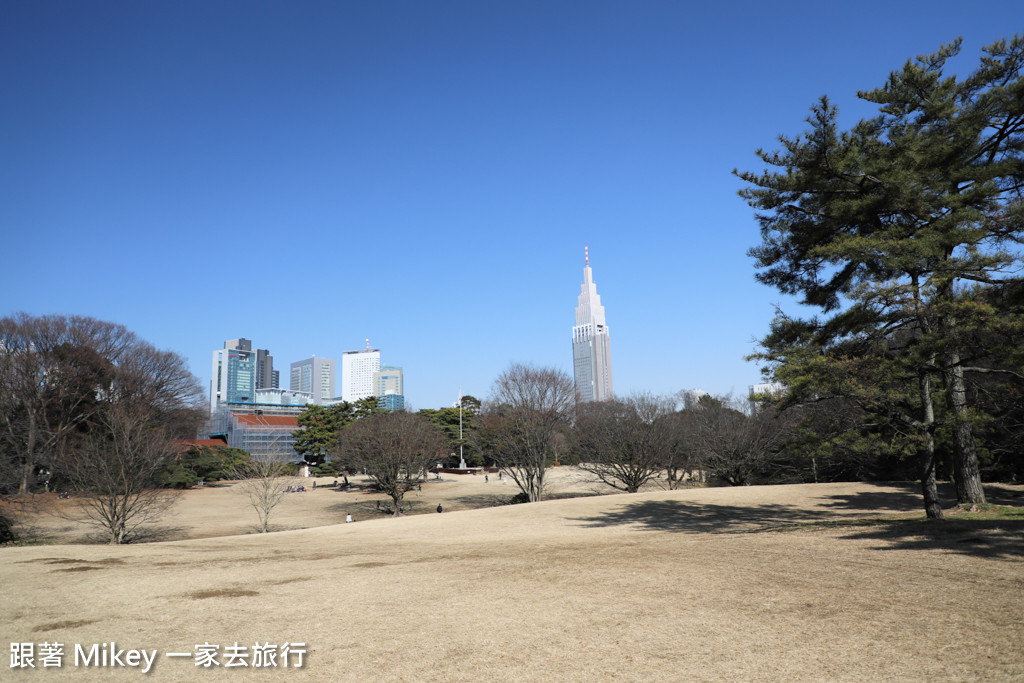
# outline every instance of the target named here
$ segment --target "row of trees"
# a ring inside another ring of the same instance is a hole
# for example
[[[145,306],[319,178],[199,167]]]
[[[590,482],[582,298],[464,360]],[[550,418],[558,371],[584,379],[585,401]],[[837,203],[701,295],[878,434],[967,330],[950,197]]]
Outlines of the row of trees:
[[[544,499],[547,469],[558,462],[577,463],[613,488],[632,493],[656,479],[673,489],[692,477],[735,485],[763,481],[794,480],[811,475],[789,461],[783,447],[797,432],[798,416],[768,407],[753,411],[749,402],[707,396],[679,411],[678,398],[643,395],[599,403],[576,405],[574,381],[565,372],[514,363],[495,380],[489,400],[462,425],[471,424],[469,440],[481,463],[500,468],[519,487],[523,500],[533,502]],[[429,468],[448,457],[461,442],[434,421],[437,411],[417,413],[370,414],[339,428],[331,459],[337,466],[366,472],[393,499],[396,512],[401,510],[402,495],[422,482]]]
[[[439,463],[449,463],[463,451],[470,465],[483,465],[484,461],[479,449],[476,419],[482,403],[474,397],[464,396],[460,406],[421,410],[414,414],[402,411],[391,413],[380,408],[375,397],[328,406],[307,406],[298,418],[300,429],[294,432],[296,451],[317,475],[334,474],[342,475],[350,471],[364,472],[371,477],[378,489],[392,497],[394,514],[401,514],[404,494],[424,481],[428,470]]]
[[[559,370],[513,364],[496,379],[490,398],[472,418],[469,439],[483,464],[501,468],[520,489],[522,500],[533,502],[544,499],[547,469],[558,462],[576,464],[612,488],[631,493],[655,482],[671,489],[692,481],[733,485],[867,479],[902,479],[914,476],[916,469],[907,466],[907,450],[895,442],[878,439],[876,423],[854,402],[842,398],[803,403],[707,396],[683,406],[678,396],[660,397],[642,394],[599,403],[576,404],[572,378]],[[424,482],[428,469],[450,457],[459,442],[430,419],[434,413],[369,413],[339,429],[330,454],[334,467],[365,472],[393,499],[395,513],[401,512],[403,494]]]
[[[479,444],[485,458],[508,473],[529,502],[544,498],[546,468],[559,461],[578,464],[607,485],[626,492],[634,492],[659,479],[670,489],[694,478],[736,485],[765,481],[793,480],[808,474],[788,464],[784,446],[796,435],[801,419],[793,411],[785,412],[768,405],[755,409],[749,401],[707,396],[679,410],[679,397],[659,397],[643,394],[603,402],[576,404],[574,381],[565,372],[514,364],[496,379],[490,401],[484,407],[479,426]]]
[[[254,458],[242,450],[224,447],[183,449],[181,441],[191,439],[206,410],[199,383],[178,354],[157,349],[120,325],[83,316],[18,314],[0,319],[0,494],[10,510],[27,501],[27,494],[41,490],[69,491],[77,504],[74,512],[99,529],[111,544],[134,541],[177,500],[177,490],[200,482],[231,478],[244,480],[242,487],[260,518],[261,530],[267,531],[270,511],[279,502],[285,463]],[[0,518],[0,531],[9,538],[12,532],[11,519]]]

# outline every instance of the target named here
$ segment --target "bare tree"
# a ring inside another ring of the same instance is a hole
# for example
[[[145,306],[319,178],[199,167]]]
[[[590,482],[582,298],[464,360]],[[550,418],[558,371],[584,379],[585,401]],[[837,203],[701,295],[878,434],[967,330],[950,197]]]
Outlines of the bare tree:
[[[675,490],[681,487],[687,480],[692,480],[696,471],[698,477],[702,477],[702,472],[697,466],[697,459],[694,453],[694,446],[688,436],[688,416],[685,410],[672,413],[662,418],[669,446],[664,465],[666,475],[665,486],[670,490]]]
[[[401,515],[404,494],[422,482],[431,463],[446,452],[447,441],[442,431],[423,416],[402,411],[368,416],[354,422],[341,431],[338,449],[342,458],[371,477],[379,489],[392,498],[395,516]]]
[[[118,360],[110,395],[111,401],[129,401],[149,406],[172,436],[188,439],[194,435],[199,422],[204,416],[205,400],[202,389],[194,375],[189,371],[187,362],[176,352],[157,349],[145,341],[137,340],[123,358]]]
[[[65,453],[60,464],[62,473],[77,491],[76,497],[85,522],[102,529],[110,544],[121,544],[137,540],[140,528],[157,520],[177,499],[177,492],[156,487],[155,478],[176,454],[176,445],[146,406],[116,404],[108,406],[92,421],[89,432],[75,451]]]
[[[286,457],[287,446],[275,439],[265,451],[250,456],[250,458],[232,468],[232,476],[242,481],[237,486],[248,498],[250,505],[258,515],[259,523],[258,528],[263,534],[270,531],[269,520],[272,512],[288,492],[294,490],[300,481],[297,477],[288,476],[289,462]]]
[[[16,460],[5,469],[16,476],[14,482],[2,482],[5,488],[14,486],[20,494],[28,493],[38,472],[49,469],[64,440],[97,410],[100,400],[111,379],[112,365],[100,350],[118,353],[135,338],[123,327],[82,317],[49,316],[35,317],[19,313],[0,320],[0,436],[7,446],[6,453]]]
[[[554,461],[554,438],[557,431],[568,427],[575,400],[575,388],[572,378],[561,370],[513,364],[495,380],[490,398],[485,407],[480,429],[481,442],[493,460],[506,471],[530,502],[543,500],[545,468]]]
[[[580,405],[575,426],[581,457],[580,468],[595,475],[604,483],[616,489],[631,493],[636,492],[648,482],[658,477],[671,459],[673,449],[672,426],[669,421],[675,406],[675,400],[639,393],[628,398]]]
[[[66,454],[74,452],[76,439],[87,432],[88,421],[111,404],[124,402],[151,407],[152,417],[182,437],[194,434],[196,410],[201,401],[201,389],[182,358],[173,352],[159,351],[120,325],[83,316],[32,316],[20,313],[0,319],[0,453],[7,459],[0,473],[16,474],[13,481],[0,481],[0,492],[16,488],[22,495],[30,490],[38,473],[51,470],[56,460],[67,461]]]
[[[757,473],[765,470],[773,456],[792,432],[793,424],[792,416],[779,412],[774,406],[765,406],[748,414],[743,410],[749,406],[729,396],[719,397],[703,396],[694,406],[681,413],[683,436],[691,445],[698,464],[712,475],[733,486],[749,484]]]

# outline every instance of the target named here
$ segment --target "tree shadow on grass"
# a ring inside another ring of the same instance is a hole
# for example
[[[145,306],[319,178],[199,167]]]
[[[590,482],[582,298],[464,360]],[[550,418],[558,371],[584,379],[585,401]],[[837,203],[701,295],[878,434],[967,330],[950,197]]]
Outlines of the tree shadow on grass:
[[[185,534],[188,530],[186,526],[149,526],[136,529],[133,533],[129,541],[131,544],[160,542],[183,539]]]
[[[185,539],[189,529],[184,526],[168,526],[154,525],[136,528],[125,538],[123,545],[137,545],[179,540]],[[71,543],[78,543],[90,545],[110,545],[110,532],[93,524],[82,523],[81,528],[81,534],[76,540],[64,541]]]
[[[843,539],[877,541],[876,550],[942,550],[953,553],[991,559],[1023,561],[1024,557],[1024,519],[975,520],[946,518],[943,522],[923,519],[905,520],[879,520],[870,526],[864,526],[853,532],[843,535]]]
[[[778,504],[754,506],[735,506],[712,504],[698,504],[675,500],[648,500],[629,504],[598,515],[574,520],[587,527],[601,527],[627,525],[640,525],[647,530],[689,533],[751,533],[778,529],[821,519],[821,513],[814,513],[797,507]]]
[[[459,496],[453,496],[449,498],[453,508],[468,510],[503,506],[513,503],[514,493],[509,492],[508,495],[488,494],[475,494]]]
[[[371,500],[353,498],[348,502],[332,504],[327,507],[325,511],[342,516],[352,515],[354,521],[363,521],[375,519],[393,517],[393,503],[390,498]],[[402,515],[410,515],[423,514],[433,510],[434,504],[421,497],[409,496],[408,493],[401,503]]]
[[[986,484],[984,489],[988,503],[997,505],[1020,506],[1024,506],[1024,490],[1018,484],[1016,487],[1002,484]]]
[[[824,506],[840,509],[883,512],[888,510],[906,512],[923,511],[923,498],[920,485],[912,482],[885,482],[873,484],[869,483],[862,484],[864,488],[876,486],[879,490],[864,490],[849,494],[842,494],[824,497],[830,501]],[[1024,506],[1024,492],[1019,487],[997,484],[985,484],[984,489],[987,502],[994,505],[1013,506]],[[951,508],[957,504],[955,486],[951,483],[943,483],[938,485],[939,500],[943,508]]]
[[[823,496],[819,500],[829,501],[820,504],[826,507],[841,510],[855,510],[871,513],[883,514],[891,512],[923,512],[923,497],[920,485],[912,482],[880,482],[860,484],[862,489],[854,493]],[[938,486],[939,500],[943,507],[951,507],[956,504],[955,490],[949,483]]]
[[[877,516],[842,516],[780,504],[741,506],[690,503],[676,500],[650,500],[627,504],[602,514],[573,520],[586,527],[639,526],[645,530],[700,534],[727,534],[849,529],[840,539],[877,541],[876,550],[938,550],[992,559],[1024,560],[1024,516],[999,519],[957,519],[948,514],[946,520],[935,522],[922,518],[886,519],[882,516],[897,511],[921,510],[921,498],[911,493],[912,485],[906,491],[872,491],[846,496],[836,496],[834,507],[861,510],[868,515],[877,509]]]
[[[318,486],[315,490],[320,491],[332,492],[339,494],[366,493],[380,493],[379,489],[372,483],[350,481],[347,486],[330,484]]]

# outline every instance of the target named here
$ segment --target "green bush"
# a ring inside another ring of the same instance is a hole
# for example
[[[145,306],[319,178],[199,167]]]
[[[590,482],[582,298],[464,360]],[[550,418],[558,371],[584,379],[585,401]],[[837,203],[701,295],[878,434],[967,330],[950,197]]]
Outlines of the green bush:
[[[329,463],[323,463],[321,464],[310,467],[310,475],[314,477],[323,477],[338,476],[338,470]]]
[[[179,456],[177,460],[169,464],[159,478],[159,483],[163,486],[171,488],[188,488],[202,481],[209,482],[233,478],[232,472],[238,467],[251,459],[250,454],[241,449],[224,446],[193,446]]]
[[[18,540],[18,536],[14,530],[14,521],[6,516],[0,515],[0,545],[6,544]]]

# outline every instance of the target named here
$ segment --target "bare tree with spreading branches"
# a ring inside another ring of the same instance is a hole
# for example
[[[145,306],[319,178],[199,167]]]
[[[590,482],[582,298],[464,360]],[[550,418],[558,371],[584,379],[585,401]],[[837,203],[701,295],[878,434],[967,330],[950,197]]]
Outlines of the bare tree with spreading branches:
[[[112,404],[147,406],[151,417],[171,431],[173,436],[193,436],[203,391],[182,358],[173,352],[159,351],[121,325],[84,316],[32,315],[20,313],[0,319],[0,455],[5,458],[0,474],[15,475],[13,480],[0,480],[0,494],[16,489],[22,495],[38,485],[37,474],[52,471],[57,460],[67,462],[79,439],[90,430],[89,422]]]
[[[113,368],[110,356],[119,356],[134,340],[134,335],[121,326],[82,317],[49,316],[35,317],[20,313],[0,319],[0,434],[12,461],[5,470],[16,477],[13,482],[3,482],[4,488],[16,488],[19,494],[26,494],[37,483],[35,475],[50,468],[69,435],[94,414],[112,378]]]
[[[176,454],[176,445],[146,406],[115,404],[106,408],[90,425],[90,431],[75,450],[65,453],[60,462],[60,470],[77,492],[75,498],[84,521],[101,529],[110,544],[122,544],[138,540],[142,527],[155,522],[177,500],[178,492],[157,487],[156,477]]]
[[[773,406],[765,406],[750,413],[744,412],[750,405],[729,396],[719,397],[703,396],[694,406],[683,411],[681,415],[683,436],[692,448],[698,465],[729,485],[737,486],[750,484],[755,476],[769,468],[772,458],[792,432],[795,423],[793,415],[781,412]]]
[[[372,478],[377,487],[392,499],[395,516],[401,515],[404,494],[423,482],[430,464],[446,453],[447,441],[442,431],[423,416],[403,411],[368,416],[354,422],[341,431],[338,448],[341,458]]]
[[[579,407],[575,428],[581,461],[579,467],[595,475],[604,483],[616,489],[631,493],[636,492],[648,482],[659,477],[672,458],[673,440],[671,417],[675,406],[674,399],[639,394],[622,399],[583,404]]]
[[[232,467],[232,475],[241,481],[236,486],[246,495],[259,520],[258,528],[261,533],[270,532],[270,515],[289,491],[294,491],[298,485],[299,478],[287,475],[290,469],[285,444],[276,440],[263,451]]]
[[[543,499],[546,467],[555,460],[555,436],[559,429],[568,429],[575,401],[575,387],[572,378],[563,371],[550,368],[540,368],[519,364],[513,364],[495,380],[490,398],[485,407],[480,429],[480,437],[483,447],[491,458],[506,471],[531,503]]]
[[[73,315],[31,315],[19,313],[0,319],[0,496],[24,496],[56,480],[69,487],[80,489],[90,519],[106,528],[115,544],[131,539],[133,530],[156,514],[162,506],[149,499],[161,497],[138,489],[149,480],[149,464],[163,459],[168,438],[193,436],[203,393],[184,360],[174,352],[160,351],[119,324]],[[117,462],[140,462],[137,468],[120,472]]]

